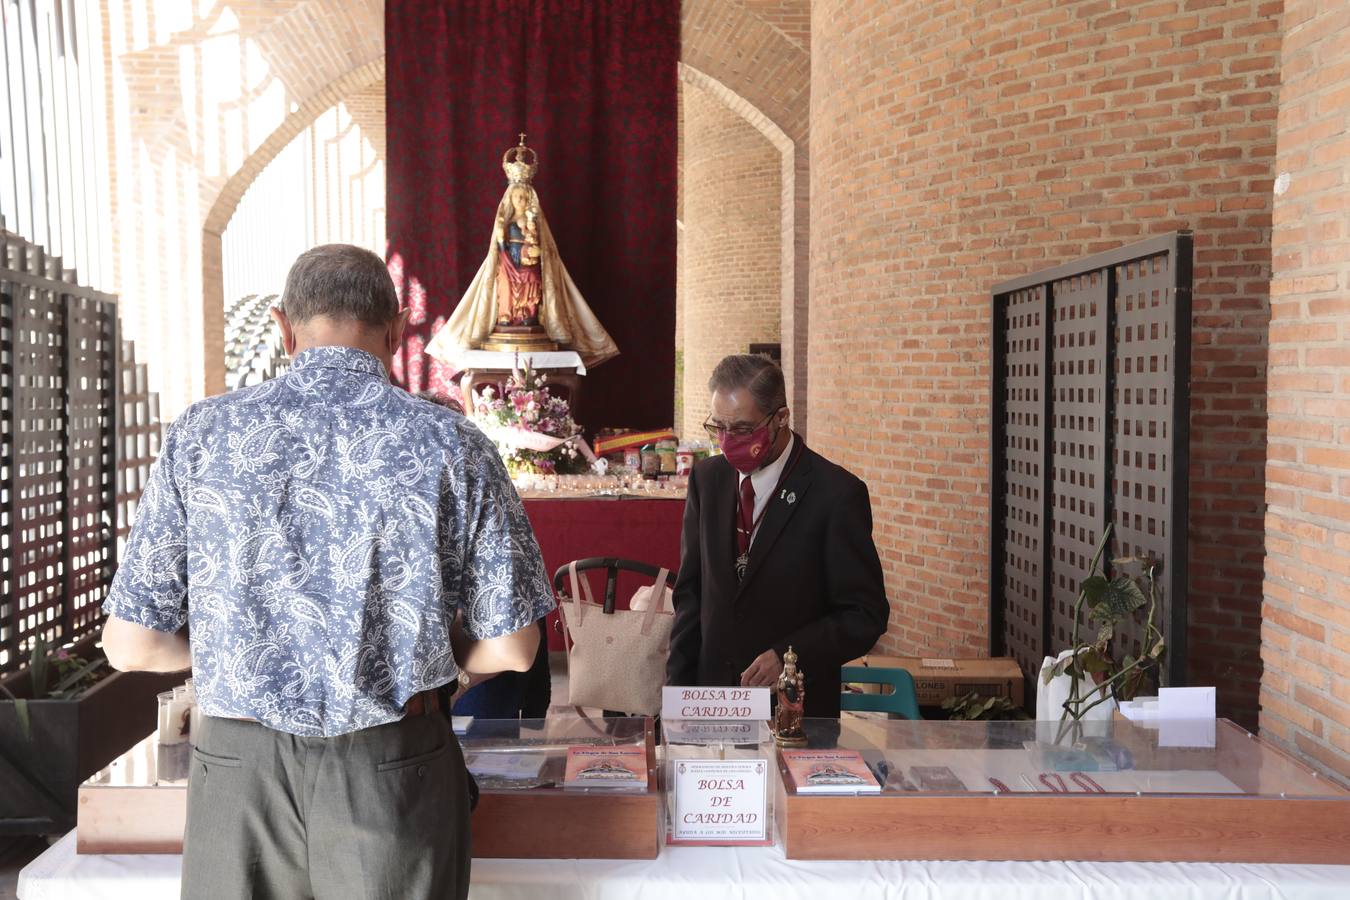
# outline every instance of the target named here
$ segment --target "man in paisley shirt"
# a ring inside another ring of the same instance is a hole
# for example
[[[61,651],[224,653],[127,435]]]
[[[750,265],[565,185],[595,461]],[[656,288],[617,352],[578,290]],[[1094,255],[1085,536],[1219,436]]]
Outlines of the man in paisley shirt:
[[[521,503],[492,444],[462,414],[412,396],[389,382],[388,373],[406,321],[381,258],[351,245],[325,245],[304,253],[291,268],[276,318],[293,365],[287,373],[267,383],[195,403],[173,423],[148,484],[105,608],[104,646],[111,663],[121,670],[191,671],[204,718],[194,741],[183,871],[183,897],[463,898],[468,891],[468,775],[439,696],[464,675],[527,670],[535,656],[539,620],[555,606],[540,553]]]

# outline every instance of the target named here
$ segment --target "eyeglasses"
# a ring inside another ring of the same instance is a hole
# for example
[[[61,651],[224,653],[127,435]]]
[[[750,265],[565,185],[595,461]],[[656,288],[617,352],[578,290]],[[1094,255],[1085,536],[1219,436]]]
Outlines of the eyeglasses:
[[[780,410],[775,410],[753,425],[739,424],[728,426],[713,422],[710,418],[704,422],[703,427],[710,437],[719,441],[726,435],[737,437],[748,437],[775,415]]]

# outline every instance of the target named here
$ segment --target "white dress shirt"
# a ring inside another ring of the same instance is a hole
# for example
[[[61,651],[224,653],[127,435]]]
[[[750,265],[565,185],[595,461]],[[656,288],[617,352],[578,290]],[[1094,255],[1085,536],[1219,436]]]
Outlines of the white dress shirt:
[[[789,430],[789,441],[781,454],[772,462],[748,475],[739,474],[738,483],[738,491],[745,478],[750,478],[753,486],[755,498],[752,520],[755,524],[751,537],[751,547],[758,531],[764,511],[771,500],[779,479],[791,455],[795,441],[795,435]]]

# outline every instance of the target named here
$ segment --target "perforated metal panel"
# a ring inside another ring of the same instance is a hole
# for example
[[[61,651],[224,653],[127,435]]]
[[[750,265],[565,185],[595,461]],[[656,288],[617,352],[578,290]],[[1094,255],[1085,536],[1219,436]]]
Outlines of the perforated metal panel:
[[[1107,558],[1139,554],[1163,561],[1160,626],[1169,645],[1166,674],[1170,684],[1181,684],[1185,670],[1185,594],[1190,326],[1191,237],[1181,231],[996,286],[993,298],[991,557],[991,652],[1014,656],[1030,679],[1044,658],[1071,644],[1073,606],[1106,523],[1115,523]],[[1138,634],[1125,633],[1116,653],[1137,652]],[[1044,322],[1039,353],[1028,323]]]
[[[1107,274],[1096,270],[1052,283],[1052,411],[1050,437],[1051,465],[1051,576],[1052,586],[1051,643],[1053,647],[1069,646],[1072,636],[1072,613],[1083,571],[1087,571],[1103,530],[1107,464],[1105,422],[1106,411]]]
[[[1033,650],[1041,644],[1044,616],[1045,479],[1044,467],[1046,318],[1043,287],[1012,293],[1003,312],[1001,355],[1002,361],[1003,443],[1001,452],[1006,463],[1006,490],[1001,524],[1004,555],[1001,585],[1007,608],[1003,621],[1003,638],[1025,670],[1039,664]]]
[[[1118,556],[1140,556],[1164,561],[1160,611],[1162,621],[1171,625],[1168,641],[1171,656],[1184,651],[1185,635],[1184,584],[1184,539],[1177,554],[1176,529],[1185,522],[1188,504],[1177,500],[1186,487],[1188,420],[1185,406],[1178,406],[1178,372],[1189,373],[1189,314],[1179,323],[1177,313],[1180,305],[1189,312],[1189,302],[1178,303],[1176,260],[1169,254],[1158,254],[1116,266],[1115,321],[1113,496],[1114,550]],[[1138,654],[1140,634],[1133,634],[1130,652]]]

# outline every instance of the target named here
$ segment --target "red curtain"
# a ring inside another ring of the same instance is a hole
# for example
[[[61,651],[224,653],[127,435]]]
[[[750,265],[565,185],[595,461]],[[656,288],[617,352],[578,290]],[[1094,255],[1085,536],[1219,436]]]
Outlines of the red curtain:
[[[391,271],[413,313],[402,357],[395,361],[395,375],[412,390],[441,385],[448,373],[421,351],[454,308],[487,253],[495,207],[505,187],[500,158],[522,130],[541,159],[535,185],[566,266],[596,315],[618,343],[622,355],[593,370],[584,381],[579,420],[592,432],[603,426],[668,427],[673,419],[676,178],[676,87],[680,24],[678,0],[391,0],[386,4],[388,229]]]

